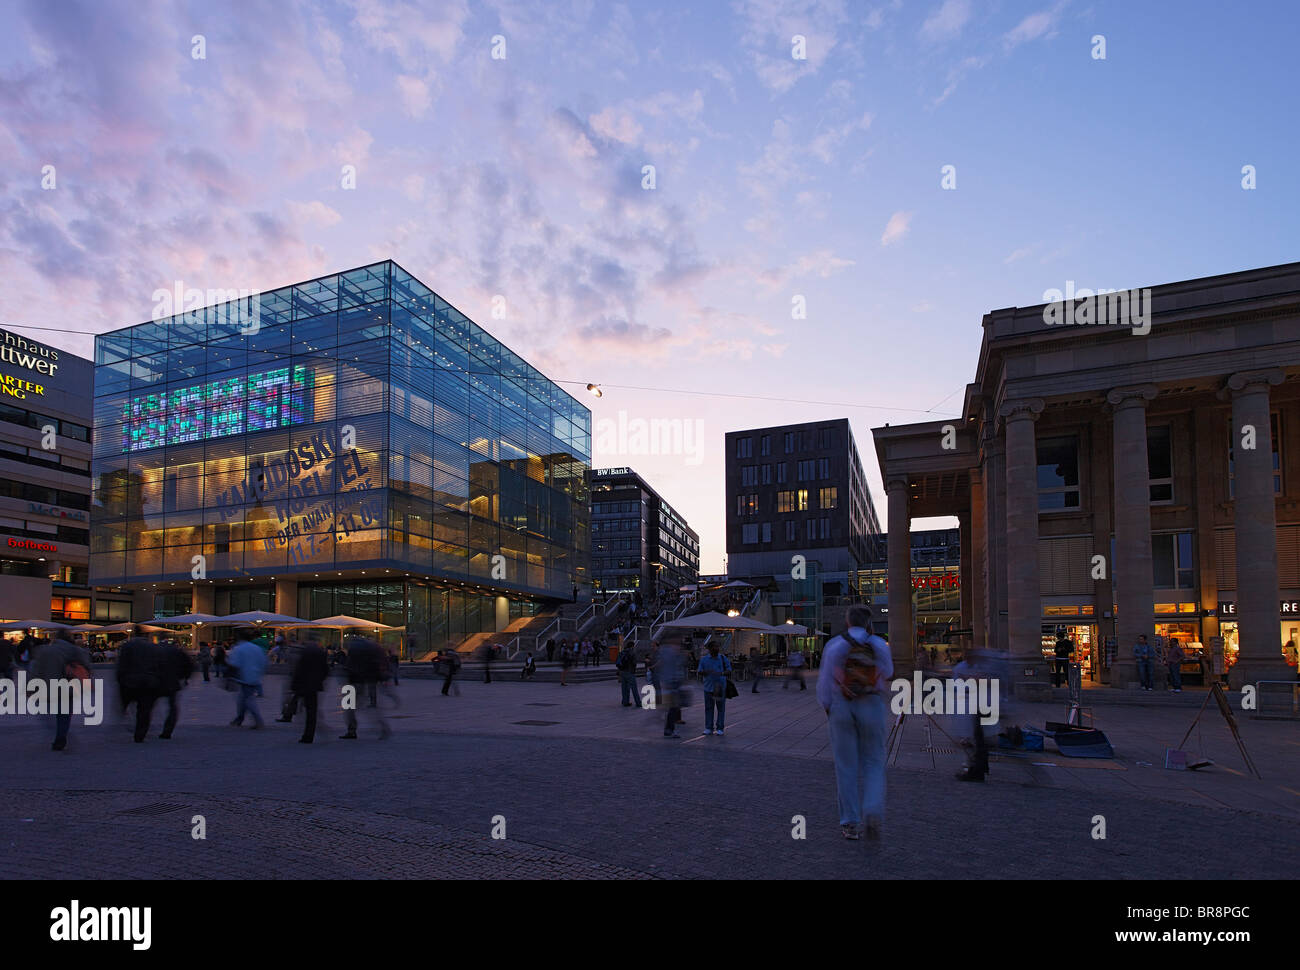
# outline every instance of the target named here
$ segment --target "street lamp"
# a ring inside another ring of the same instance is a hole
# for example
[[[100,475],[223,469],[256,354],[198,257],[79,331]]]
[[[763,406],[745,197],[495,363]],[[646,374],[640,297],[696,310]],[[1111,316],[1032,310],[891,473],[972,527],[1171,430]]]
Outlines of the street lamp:
[[[603,392],[598,384],[588,383],[586,386],[587,391],[591,393],[595,397],[599,398],[603,396]]]

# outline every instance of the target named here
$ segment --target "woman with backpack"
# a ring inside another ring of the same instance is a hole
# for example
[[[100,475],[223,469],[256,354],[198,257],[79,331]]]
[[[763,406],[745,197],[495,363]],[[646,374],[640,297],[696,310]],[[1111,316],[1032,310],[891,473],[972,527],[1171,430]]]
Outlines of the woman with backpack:
[[[824,650],[817,685],[818,700],[827,714],[831,749],[834,760],[841,830],[845,839],[859,840],[864,830],[872,839],[879,839],[885,799],[885,744],[887,736],[887,695],[894,668],[888,642],[870,633],[871,610],[863,605],[852,605],[846,610],[846,632],[832,639]]]

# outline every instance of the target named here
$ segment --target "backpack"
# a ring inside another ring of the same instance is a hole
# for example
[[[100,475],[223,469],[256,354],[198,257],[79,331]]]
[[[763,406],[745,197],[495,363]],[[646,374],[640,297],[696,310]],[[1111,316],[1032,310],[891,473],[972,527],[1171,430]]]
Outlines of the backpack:
[[[846,699],[853,700],[874,692],[879,676],[874,647],[868,642],[860,644],[846,632],[844,636],[850,647],[844,662],[843,676],[840,685],[841,692]]]

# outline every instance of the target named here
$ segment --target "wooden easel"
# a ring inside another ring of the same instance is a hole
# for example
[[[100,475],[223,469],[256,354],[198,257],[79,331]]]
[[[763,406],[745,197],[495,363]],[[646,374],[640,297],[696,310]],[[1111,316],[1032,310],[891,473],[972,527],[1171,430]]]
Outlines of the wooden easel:
[[[1244,761],[1247,767],[1256,778],[1262,780],[1262,776],[1249,756],[1240,733],[1233,713],[1220,684],[1216,681],[1212,686],[1201,708],[1178,746],[1178,750],[1182,749],[1207,708],[1211,695],[1216,701],[1221,713],[1228,725]]]

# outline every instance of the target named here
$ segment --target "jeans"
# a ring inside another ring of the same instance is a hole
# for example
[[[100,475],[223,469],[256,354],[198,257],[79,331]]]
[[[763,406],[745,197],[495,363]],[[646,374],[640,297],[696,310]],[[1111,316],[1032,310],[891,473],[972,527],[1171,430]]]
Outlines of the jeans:
[[[136,706],[134,737],[135,741],[142,742],[147,735],[150,726],[153,707],[159,696],[156,692],[149,690],[133,690],[130,695]],[[124,707],[128,703],[124,701]]]
[[[201,664],[201,668],[204,682],[209,682],[210,680],[209,672],[211,667],[210,663]]]
[[[448,672],[445,677],[444,683],[441,691],[442,695],[447,696],[454,685],[453,680],[454,676],[454,672]],[[457,685],[455,689],[457,697],[460,693],[459,688]]]
[[[61,744],[66,743],[72,717],[71,713],[57,713],[52,715],[55,725],[55,744]]]
[[[1153,666],[1151,660],[1139,660],[1137,662],[1137,670],[1142,688],[1149,690],[1153,689]]]
[[[251,713],[257,726],[262,727],[264,723],[256,702],[257,691],[260,685],[239,683],[236,718],[233,723],[241,726],[246,712]]]
[[[639,706],[639,698],[635,673],[620,672],[622,703]]]
[[[704,695],[705,727],[707,732],[714,729],[714,713],[716,705],[716,725],[718,730],[724,730],[725,710],[726,700],[725,695],[717,696],[711,691],[705,690]]]
[[[783,688],[788,688],[791,683],[797,681],[801,690],[806,690],[806,686],[803,678],[802,667],[791,667],[789,678],[783,686]]]
[[[1169,674],[1169,684],[1172,689],[1177,690],[1181,689],[1181,663],[1167,663]]]
[[[860,824],[867,818],[883,817],[886,785],[885,775],[886,703],[884,695],[869,694],[853,701],[838,696],[833,699],[828,721],[829,738],[834,761],[840,820],[841,825]]]

